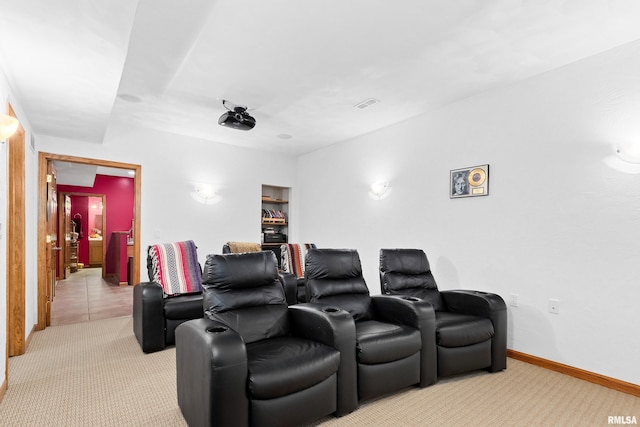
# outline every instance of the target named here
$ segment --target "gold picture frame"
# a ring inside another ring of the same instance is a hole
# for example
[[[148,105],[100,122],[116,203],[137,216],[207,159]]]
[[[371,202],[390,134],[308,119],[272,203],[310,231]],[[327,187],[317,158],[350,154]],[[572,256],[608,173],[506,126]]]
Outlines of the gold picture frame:
[[[450,198],[461,198],[483,196],[489,195],[489,164],[482,165],[457,169],[450,171]]]

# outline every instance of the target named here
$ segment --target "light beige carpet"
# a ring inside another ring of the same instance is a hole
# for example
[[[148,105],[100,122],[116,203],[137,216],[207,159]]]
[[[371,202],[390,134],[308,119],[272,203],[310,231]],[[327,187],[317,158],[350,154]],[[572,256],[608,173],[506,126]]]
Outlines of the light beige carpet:
[[[133,334],[131,316],[77,324],[52,327],[34,334],[26,354],[11,358],[9,364],[9,387],[0,406],[0,426],[186,426],[177,404],[175,384],[175,348],[147,355],[142,353]],[[494,374],[479,372],[445,380],[424,389],[412,388],[362,404],[358,410],[345,417],[324,419],[315,425],[339,426],[607,426],[609,416],[635,416],[640,423],[640,398],[618,392],[515,360],[509,359],[507,371]]]
[[[133,334],[131,316],[75,324],[50,327],[43,331],[35,332],[26,353],[9,359],[9,387],[0,406],[0,425],[15,426],[186,426],[177,404],[175,370],[175,352],[173,348],[166,351],[145,355],[141,350]]]

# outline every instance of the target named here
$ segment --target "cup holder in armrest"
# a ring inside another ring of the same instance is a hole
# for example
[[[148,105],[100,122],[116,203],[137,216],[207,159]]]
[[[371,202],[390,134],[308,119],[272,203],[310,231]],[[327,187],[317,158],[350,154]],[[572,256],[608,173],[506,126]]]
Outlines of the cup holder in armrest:
[[[211,333],[219,333],[227,331],[229,329],[226,327],[220,326],[216,326],[214,327],[210,327],[206,328],[206,332]]]
[[[335,313],[340,311],[341,309],[337,307],[331,306],[327,306],[329,307],[323,307],[322,310],[323,312],[328,313]]]
[[[480,291],[473,291],[471,292],[477,295],[489,295],[489,293],[488,292]]]
[[[421,299],[413,296],[402,296],[402,300],[403,299],[410,301],[415,301],[413,302],[421,301]]]

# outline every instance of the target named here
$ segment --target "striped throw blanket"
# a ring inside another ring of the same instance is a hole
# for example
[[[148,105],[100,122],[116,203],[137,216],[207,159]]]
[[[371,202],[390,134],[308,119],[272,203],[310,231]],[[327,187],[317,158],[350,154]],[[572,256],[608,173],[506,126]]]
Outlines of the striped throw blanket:
[[[285,244],[281,245],[282,270],[287,273],[291,273],[300,278],[304,277],[305,261],[306,254],[309,249],[315,249],[316,245],[312,243],[307,243],[303,244]]]
[[[168,296],[188,293],[201,292],[201,271],[197,256],[197,248],[194,242],[190,240],[188,241],[150,245],[148,251],[150,280],[158,283],[162,286],[164,294]]]

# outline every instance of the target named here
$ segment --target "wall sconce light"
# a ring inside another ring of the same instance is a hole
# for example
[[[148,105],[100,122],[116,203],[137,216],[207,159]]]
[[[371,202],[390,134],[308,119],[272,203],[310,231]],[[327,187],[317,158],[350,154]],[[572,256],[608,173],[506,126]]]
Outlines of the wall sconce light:
[[[0,142],[4,142],[9,138],[14,135],[17,130],[19,125],[19,121],[14,117],[4,114],[0,114]]]
[[[391,189],[388,182],[384,181],[376,181],[369,186],[369,197],[375,200],[381,200],[387,198],[391,191]]]
[[[624,173],[633,174],[640,174],[640,142],[636,142],[635,144],[629,144],[619,145],[615,147],[615,153],[604,158],[603,161],[610,167]]]
[[[640,164],[640,143],[633,144],[628,144],[621,146],[616,147],[616,153],[619,158],[626,162],[634,164]]]
[[[200,203],[209,205],[214,204],[220,201],[221,197],[215,191],[211,185],[205,184],[197,184],[194,190],[191,194],[194,199]]]

